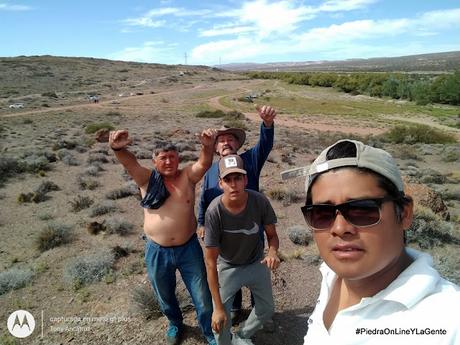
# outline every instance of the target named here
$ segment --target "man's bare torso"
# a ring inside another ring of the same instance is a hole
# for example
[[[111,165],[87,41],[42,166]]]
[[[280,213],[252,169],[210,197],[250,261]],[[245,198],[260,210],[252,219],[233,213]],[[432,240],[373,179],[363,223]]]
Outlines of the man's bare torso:
[[[163,205],[158,209],[144,209],[144,232],[153,241],[163,246],[174,246],[181,245],[187,242],[196,230],[196,220],[194,212],[195,194],[195,185],[191,183],[185,171],[180,169],[176,177],[164,179],[164,183],[170,194]],[[147,186],[141,188],[142,197],[146,195]]]

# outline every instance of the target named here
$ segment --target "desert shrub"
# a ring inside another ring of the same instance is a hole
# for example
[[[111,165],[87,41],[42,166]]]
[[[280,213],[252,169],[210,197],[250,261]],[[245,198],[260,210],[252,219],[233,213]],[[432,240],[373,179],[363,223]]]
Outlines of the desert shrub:
[[[412,243],[416,244],[423,249],[430,249],[436,246],[441,246],[450,243],[460,244],[460,240],[453,236],[453,225],[450,223],[443,220],[429,209],[421,206],[418,206],[415,211],[412,225],[406,232],[406,239],[407,243]]]
[[[65,164],[71,166],[78,166],[80,163],[73,154],[72,152],[67,149],[60,149],[57,153],[58,158]]]
[[[244,114],[238,111],[230,111],[225,114],[224,120],[229,120],[227,121],[234,120],[244,120],[245,118]]]
[[[246,125],[242,120],[236,119],[230,119],[223,122],[226,127],[233,128],[240,128],[244,130],[246,130],[248,129]]]
[[[40,183],[40,185],[35,189],[36,193],[45,194],[52,191],[59,191],[60,189],[58,185],[51,181],[44,181]]]
[[[81,190],[92,190],[96,189],[99,185],[98,181],[88,178],[87,178],[83,176],[79,176],[77,179],[77,182]]]
[[[12,290],[18,289],[23,287],[30,283],[33,277],[33,271],[26,269],[19,269],[13,268],[6,271],[0,272],[0,296]]]
[[[291,189],[286,190],[284,189],[276,188],[271,190],[267,193],[269,197],[273,200],[280,201],[283,203],[283,206],[288,206],[292,203],[295,203],[300,201],[301,200],[301,196],[296,191]]]
[[[23,124],[32,124],[33,122],[33,120],[29,118],[27,118],[23,120]]]
[[[23,168],[19,161],[15,158],[5,157],[0,157],[0,186],[4,184],[8,179],[9,178],[14,176],[23,172]]]
[[[384,135],[384,138],[390,142],[397,143],[415,144],[416,143],[437,144],[442,144],[455,143],[456,141],[455,137],[452,135],[426,125],[415,125],[407,126],[403,125],[399,125],[394,127]]]
[[[117,234],[121,236],[124,236],[128,234],[133,230],[134,226],[134,225],[128,222],[116,217],[112,217],[112,218],[107,219],[105,223],[107,233],[113,234]]]
[[[114,200],[123,198],[138,194],[139,193],[139,189],[135,183],[128,183],[126,186],[121,188],[117,189],[111,191],[106,194],[106,198],[109,199]]]
[[[106,156],[106,155],[99,153],[91,153],[88,158],[87,161],[87,163],[91,164],[95,162],[107,163],[109,162]]]
[[[225,116],[225,112],[224,112],[221,110],[204,110],[199,112],[195,115],[195,116],[199,118],[221,118]]]
[[[442,160],[445,162],[455,162],[460,161],[460,152],[457,148],[456,150],[446,150],[442,155]]]
[[[149,285],[144,285],[140,286],[136,286],[132,291],[132,302],[136,312],[140,313],[145,319],[157,319],[162,316],[162,313],[159,304],[154,295],[153,291]]]
[[[93,204],[93,200],[90,198],[86,196],[77,195],[72,201],[68,201],[71,205],[71,210],[74,212],[78,212],[84,209],[88,208]]]
[[[114,212],[118,210],[117,206],[112,202],[110,201],[103,201],[101,204],[97,205],[91,209],[90,216],[94,217]]]
[[[45,221],[54,219],[54,216],[52,214],[46,213],[42,213],[38,215],[38,218],[41,220]]]
[[[442,276],[455,283],[460,285],[460,260],[457,254],[456,250],[451,251],[447,250],[438,255],[434,256],[434,262],[435,266]]]
[[[70,242],[72,238],[72,227],[68,225],[54,223],[50,223],[44,228],[39,233],[37,238],[36,243],[38,250],[42,252],[59,246]]]
[[[104,277],[106,275],[110,273],[115,260],[113,252],[110,250],[103,250],[94,254],[81,255],[73,259],[64,267],[64,281],[75,289],[78,289],[87,284],[94,282],[101,281]]]
[[[296,225],[288,228],[287,231],[288,236],[291,241],[295,244],[300,245],[307,246],[313,239],[311,231],[307,228],[303,226]]]
[[[102,129],[113,130],[114,128],[115,127],[111,124],[107,122],[102,122],[100,123],[94,123],[90,124],[85,127],[85,133],[88,134],[93,134],[97,132],[98,130]]]
[[[44,97],[54,98],[58,98],[57,94],[54,92],[45,92],[41,94]]]
[[[79,142],[70,140],[60,139],[53,144],[52,149],[53,151],[57,151],[62,149],[66,149],[71,150],[75,149],[79,146]]]
[[[106,231],[105,221],[100,222],[94,221],[86,224],[86,229],[90,235],[97,235],[98,233],[102,231]]]
[[[31,155],[22,159],[21,163],[20,161],[22,171],[30,173],[37,173],[40,171],[47,171],[51,169],[48,158],[43,155]]]
[[[91,176],[99,176],[99,173],[104,170],[102,169],[97,165],[90,165],[84,170],[84,174]]]

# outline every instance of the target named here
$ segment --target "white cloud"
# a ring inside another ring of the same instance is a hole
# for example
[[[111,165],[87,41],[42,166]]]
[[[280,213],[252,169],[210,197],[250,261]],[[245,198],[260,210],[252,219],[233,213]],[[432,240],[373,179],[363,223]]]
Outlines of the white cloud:
[[[267,48],[264,44],[255,41],[249,38],[240,37],[232,40],[224,40],[203,44],[196,47],[192,50],[190,63],[195,63],[217,64],[220,59],[227,62],[234,61],[244,61],[242,60],[253,58],[264,52]]]
[[[174,61],[175,44],[167,44],[162,41],[145,41],[142,46],[138,47],[127,47],[122,50],[109,55],[107,58],[115,60],[130,61],[144,62],[155,63],[165,63],[170,64],[179,63],[179,60]]]
[[[250,32],[253,32],[257,30],[257,28],[250,26],[234,26],[230,27],[219,27],[211,29],[201,31],[200,34],[201,37],[209,37],[223,35],[233,35]]]
[[[0,11],[4,10],[5,11],[27,11],[32,9],[32,7],[24,5],[16,5],[4,3],[0,3]]]
[[[317,12],[335,12],[348,11],[365,8],[370,5],[378,1],[379,0],[329,0],[324,3],[317,8]]]
[[[373,20],[369,19],[345,22],[324,27],[313,28],[303,33],[290,32],[283,35],[258,36],[254,35],[241,35],[237,38],[211,42],[199,45],[192,52],[192,57],[197,60],[213,64],[221,58],[228,62],[243,62],[260,60],[264,57],[270,57],[271,61],[280,61],[284,57],[305,55],[305,60],[309,60],[313,56],[323,56],[332,59],[340,59],[356,57],[391,56],[425,53],[432,51],[446,51],[459,49],[458,41],[442,45],[435,42],[428,46],[423,40],[425,36],[441,34],[444,28],[455,28],[460,26],[460,9],[426,12],[412,18],[404,18]],[[225,26],[215,28],[216,35],[219,29],[224,30]],[[443,17],[443,24],[439,23]]]

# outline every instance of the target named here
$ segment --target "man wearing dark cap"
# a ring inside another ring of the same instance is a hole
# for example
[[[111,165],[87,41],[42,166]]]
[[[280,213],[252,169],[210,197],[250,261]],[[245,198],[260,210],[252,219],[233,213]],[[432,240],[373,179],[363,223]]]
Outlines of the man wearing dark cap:
[[[270,271],[277,268],[280,262],[277,253],[279,242],[275,227],[276,217],[274,211],[267,198],[261,193],[245,189],[247,182],[247,173],[244,167],[242,158],[237,155],[227,155],[219,160],[219,185],[224,193],[213,200],[206,211],[205,230],[205,258],[208,282],[212,297],[214,308],[211,324],[218,344],[222,345],[239,344],[252,344],[250,337],[273,315],[274,309]],[[247,320],[241,324],[238,332],[232,335],[230,331],[231,327],[230,310],[235,294],[243,286],[248,287],[254,296],[255,304]],[[259,232],[260,227],[264,228],[268,244],[267,254],[264,258],[263,240]]]
[[[260,131],[259,140],[256,145],[240,155],[244,163],[244,166],[247,172],[247,189],[259,191],[259,177],[263,166],[273,146],[274,136],[274,120],[276,116],[276,110],[269,106],[257,106],[256,109],[263,122],[260,124]],[[223,192],[219,185],[218,163],[214,162],[211,167],[206,173],[203,181],[198,211],[198,228],[197,232],[199,237],[204,238],[205,213],[211,201]],[[246,136],[245,131],[239,128],[221,128],[217,133],[215,148],[215,152],[221,158],[228,155],[237,153],[244,143]],[[235,316],[241,310],[242,299],[241,291],[238,291],[235,297],[234,305],[232,309]],[[261,234],[263,237],[263,229],[261,229]]]
[[[312,164],[306,182],[306,205],[301,209],[307,223],[311,229],[321,257],[324,261],[320,268],[323,278],[317,304],[308,322],[308,331],[303,344],[378,344],[460,344],[460,324],[455,316],[446,310],[456,311],[460,309],[460,287],[442,278],[433,266],[432,259],[429,255],[405,246],[404,233],[411,226],[413,215],[413,200],[404,193],[404,186],[398,167],[389,153],[353,140],[342,140],[324,150]]]

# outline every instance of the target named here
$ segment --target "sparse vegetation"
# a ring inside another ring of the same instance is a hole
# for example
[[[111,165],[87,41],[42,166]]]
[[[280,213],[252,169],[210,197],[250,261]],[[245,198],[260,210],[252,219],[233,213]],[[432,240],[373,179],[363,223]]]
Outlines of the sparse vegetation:
[[[227,114],[221,110],[204,110],[199,112],[195,115],[195,116],[199,118],[222,118]]]
[[[0,272],[0,296],[12,290],[18,289],[24,287],[32,281],[33,277],[33,271],[26,269],[19,269],[13,268],[6,271]]]
[[[72,227],[68,225],[61,224],[55,223],[49,223],[46,227],[42,229],[38,235],[36,242],[38,250],[42,252],[62,245],[70,242],[72,238]]]
[[[455,137],[452,135],[426,125],[413,125],[409,126],[399,125],[393,128],[385,134],[385,138],[390,142],[400,144],[398,143],[413,144],[417,143],[436,144],[442,144],[455,143],[456,141]]]
[[[90,213],[90,217],[94,217],[114,212],[118,210],[117,206],[112,202],[110,201],[103,201],[102,203],[93,207]]]
[[[418,206],[415,211],[412,225],[406,232],[406,237],[407,243],[412,243],[416,244],[423,249],[430,249],[434,247],[452,243],[456,244],[460,244],[460,240],[453,236],[453,225],[450,223],[443,220],[429,209],[421,206]]]
[[[295,244],[304,246],[308,246],[308,245],[313,239],[313,237],[311,231],[307,228],[303,226],[300,226],[296,225],[298,226],[293,226],[288,228],[287,231],[289,239]]]
[[[162,316],[162,313],[158,302],[155,297],[154,293],[150,287],[151,286],[135,286],[132,292],[132,299],[133,305],[137,312],[141,314],[146,320],[152,319],[156,319]]]
[[[82,210],[90,207],[94,202],[92,199],[86,196],[84,196],[78,195],[78,196],[73,199],[73,200],[69,202],[71,205],[71,210],[74,212],[78,212]]]
[[[107,219],[105,223],[106,227],[106,231],[111,234],[117,234],[121,236],[124,236],[128,234],[133,230],[134,226],[134,225],[124,220],[117,217],[113,217],[108,219]]]
[[[94,123],[90,124],[85,127],[85,133],[88,134],[93,134],[97,132],[98,130],[102,129],[113,130],[114,128],[115,127],[111,124],[107,122],[102,122],[100,123]]]
[[[96,189],[99,185],[99,182],[96,180],[84,177],[85,176],[80,176],[77,178],[77,182],[81,190],[92,190]]]
[[[111,191],[106,194],[106,198],[113,200],[119,199],[127,197],[134,195],[137,195],[139,192],[137,185],[133,183],[128,183],[125,187]]]
[[[73,259],[65,266],[63,276],[64,274],[64,281],[75,289],[79,289],[85,285],[94,282],[101,281],[106,274],[110,273],[115,260],[113,252],[110,250],[102,250],[94,254],[81,255]]]

